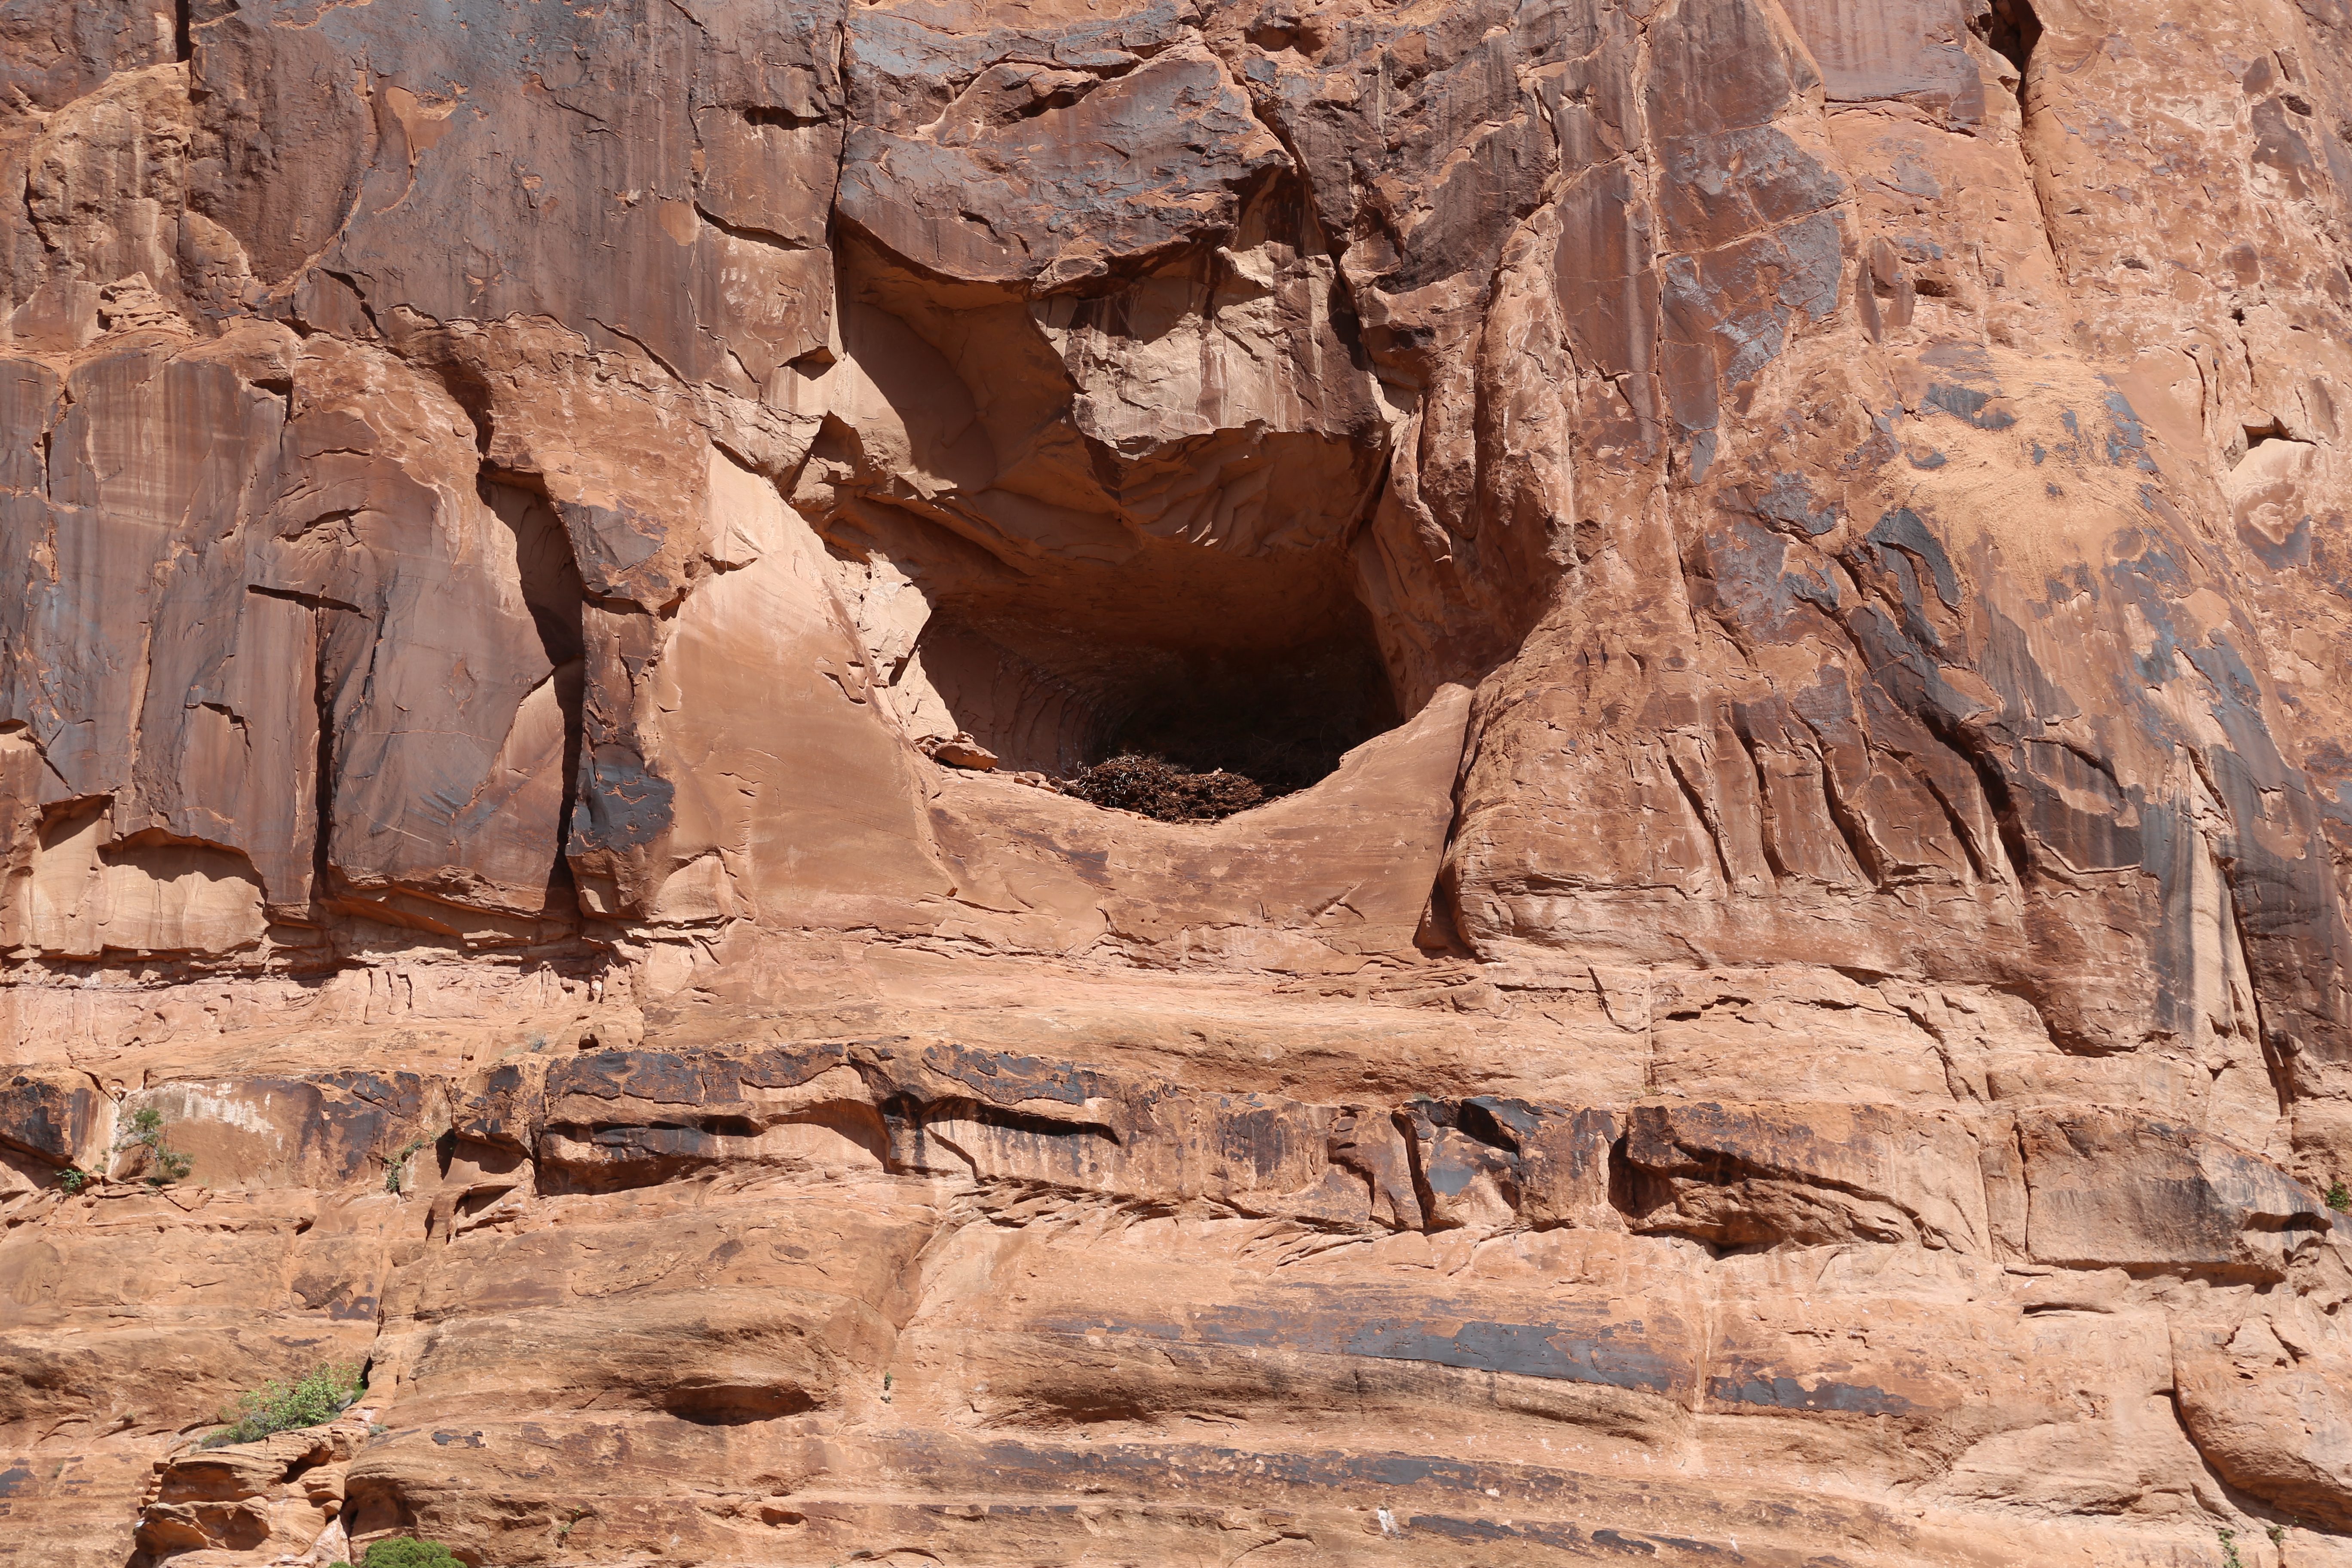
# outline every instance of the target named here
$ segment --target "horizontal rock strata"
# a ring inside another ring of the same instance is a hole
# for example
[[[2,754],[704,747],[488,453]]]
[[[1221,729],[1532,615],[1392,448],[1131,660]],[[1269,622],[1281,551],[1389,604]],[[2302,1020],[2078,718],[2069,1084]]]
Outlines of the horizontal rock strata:
[[[0,1562],[53,1568],[324,1568],[403,1533],[446,1542],[470,1567],[796,1563],[2158,1563],[2352,1564],[2351,588],[2340,531],[2352,510],[2352,14],[2340,0],[434,0],[433,5],[20,0],[0,9]],[[365,1395],[329,1425],[205,1449],[225,1400],[340,1363],[365,1369]],[[1065,783],[1124,756],[1264,804],[1200,822],[1104,808]]]

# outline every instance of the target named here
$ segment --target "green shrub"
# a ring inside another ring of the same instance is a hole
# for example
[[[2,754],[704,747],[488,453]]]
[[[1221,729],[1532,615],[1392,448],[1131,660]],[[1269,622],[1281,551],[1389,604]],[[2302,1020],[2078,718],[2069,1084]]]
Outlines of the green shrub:
[[[58,1173],[58,1184],[68,1195],[79,1194],[89,1181],[93,1179],[94,1173],[76,1166],[68,1166]]]
[[[436,1135],[422,1135],[414,1139],[399,1150],[388,1163],[385,1175],[384,1191],[396,1194],[404,1191],[404,1173],[408,1162],[415,1153],[436,1141]]]
[[[401,1537],[379,1541],[372,1544],[363,1555],[360,1568],[466,1568],[466,1564],[440,1542]],[[333,1568],[352,1568],[349,1563],[338,1563]]]
[[[146,1149],[152,1169],[143,1180],[151,1188],[186,1179],[193,1167],[193,1156],[169,1148],[163,1140],[163,1122],[160,1111],[152,1108],[142,1108],[132,1112],[131,1126],[116,1142],[110,1153],[135,1146]]]
[[[224,1407],[219,1417],[228,1424],[207,1436],[201,1446],[207,1448],[256,1441],[273,1433],[325,1424],[356,1402],[364,1385],[356,1364],[330,1364],[320,1367],[292,1385],[271,1383],[241,1394],[232,1405]]]
[[[2216,1530],[2223,1556],[2224,1568],[2245,1568],[2234,1542],[2235,1531],[2227,1528]]]
[[[2346,1183],[2339,1179],[2331,1184],[2325,1196],[2325,1200],[2330,1208],[2338,1212],[2352,1210],[2352,1189],[2347,1189]]]

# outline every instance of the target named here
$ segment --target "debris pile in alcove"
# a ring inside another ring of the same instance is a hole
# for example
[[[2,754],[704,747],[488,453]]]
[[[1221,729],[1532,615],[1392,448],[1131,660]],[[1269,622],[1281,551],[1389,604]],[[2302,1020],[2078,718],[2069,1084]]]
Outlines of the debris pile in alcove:
[[[1164,822],[1215,822],[1265,802],[1269,794],[1257,781],[1223,768],[1198,773],[1163,758],[1129,753],[1098,762],[1056,783],[1061,792],[1100,806],[1132,811]]]

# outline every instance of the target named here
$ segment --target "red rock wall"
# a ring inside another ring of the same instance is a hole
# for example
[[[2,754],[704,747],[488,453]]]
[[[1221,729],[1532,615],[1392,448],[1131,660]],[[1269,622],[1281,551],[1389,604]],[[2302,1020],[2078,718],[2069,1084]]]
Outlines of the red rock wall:
[[[2338,0],[1506,0],[1027,3],[16,4],[0,19],[0,1561],[323,1564],[395,1529],[446,1539],[471,1563],[1553,1562],[2352,1563],[2352,1234],[2325,1197],[2352,1176],[2347,521],[2352,507],[2352,13]],[[1307,766],[1321,782],[1212,826],[1104,811],[1049,784],[1144,733]],[[236,1391],[337,1358],[368,1364],[366,1418],[212,1455],[188,1447]],[[194,1168],[173,1184],[122,1134],[149,1108]]]

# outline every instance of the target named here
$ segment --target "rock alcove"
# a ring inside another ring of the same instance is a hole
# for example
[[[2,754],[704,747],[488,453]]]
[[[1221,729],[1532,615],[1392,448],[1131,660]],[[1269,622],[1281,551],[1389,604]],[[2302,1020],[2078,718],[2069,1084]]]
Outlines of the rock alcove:
[[[1377,416],[1307,429],[1220,407],[1188,343],[1159,383],[1110,385],[1090,368],[1097,359],[1178,353],[1168,326],[1128,298],[941,300],[886,262],[853,251],[842,271],[838,347],[807,367],[811,401],[860,411],[862,424],[830,416],[792,499],[823,536],[886,706],[910,738],[940,758],[1066,780],[1108,758],[1153,756],[1189,774],[1226,771],[1252,781],[1251,801],[1294,794],[1330,775],[1346,752],[1400,723],[1395,681],[1360,592],[1357,542],[1376,495],[1386,436]],[[1202,387],[1179,398],[1188,365]]]
[[[915,648],[921,672],[958,731],[969,735],[1008,767],[1065,777],[1111,757],[1158,757],[1191,773],[1230,772],[1252,780],[1268,798],[1306,788],[1329,773],[1348,749],[1393,726],[1399,717],[1367,616],[1336,574],[1310,561],[1298,569],[1273,563],[1249,592],[1226,598],[1221,614],[1202,614],[1178,595],[1144,582],[1127,593],[1067,605],[1024,605],[1025,595],[958,596],[939,605]]]

